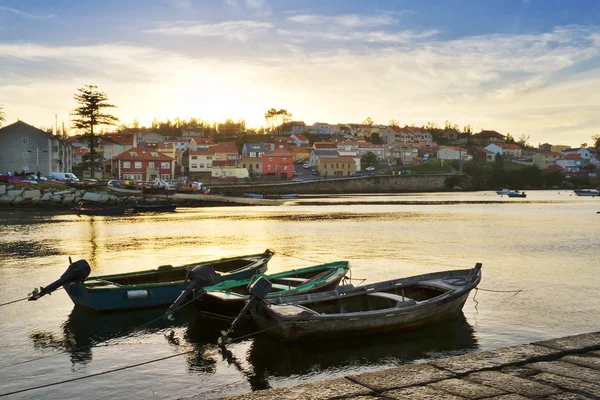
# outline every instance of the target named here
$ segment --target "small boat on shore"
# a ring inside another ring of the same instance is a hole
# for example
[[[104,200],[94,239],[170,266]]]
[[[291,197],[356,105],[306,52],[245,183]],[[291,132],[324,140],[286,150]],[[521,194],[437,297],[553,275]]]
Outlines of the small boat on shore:
[[[515,191],[511,191],[508,193],[507,194],[508,197],[515,198],[526,198],[527,196],[525,192],[520,192],[517,190]]]
[[[495,192],[499,195],[508,195],[511,191],[510,189],[504,188],[506,189],[498,190]]]
[[[106,207],[99,205],[86,205],[82,202],[79,202],[73,209],[77,215],[100,216],[110,216],[123,215],[127,210],[127,206],[123,205],[119,205],[110,207]]]
[[[243,197],[248,198],[257,198],[262,199],[266,198],[266,196],[265,194],[249,193],[243,193]]]
[[[133,211],[138,213],[143,212],[174,212],[178,206],[175,204],[151,204],[139,205],[137,204],[133,206]]]
[[[128,195],[126,196],[135,195],[142,195],[142,189],[140,188],[126,188],[117,186],[109,185],[106,187],[115,194],[120,195]]]
[[[473,269],[467,269],[432,273],[356,287],[343,287],[332,291],[293,296],[263,301],[254,301],[250,312],[259,329],[286,341],[330,339],[413,329],[449,320],[459,315],[472,289],[476,288],[481,279],[481,266],[479,262]]]
[[[596,189],[574,189],[575,194],[578,196],[582,196],[595,197],[600,196],[600,190]]]
[[[89,265],[84,259],[72,263],[60,279],[34,293],[29,300],[36,300],[63,285],[63,287],[75,305],[98,311],[112,311],[167,306],[174,302],[188,284],[186,280],[190,271],[195,268],[200,267],[210,271],[213,278],[212,284],[228,280],[236,280],[247,279],[256,274],[265,272],[269,261],[274,254],[270,249],[262,253],[226,258],[210,261],[203,261],[176,267],[169,265],[164,265],[154,269],[135,272],[89,277],[90,269]],[[77,269],[77,275],[71,280],[69,270]]]
[[[195,298],[194,303],[198,310],[215,314],[230,316],[237,316],[243,308],[246,302],[250,298],[249,285],[261,277],[266,278],[271,284],[270,292],[266,295],[266,299],[270,299],[329,290],[336,288],[349,271],[350,267],[348,261],[338,261],[324,264],[266,275],[259,274],[251,278],[242,280],[228,280],[216,285],[205,287],[203,293]]]

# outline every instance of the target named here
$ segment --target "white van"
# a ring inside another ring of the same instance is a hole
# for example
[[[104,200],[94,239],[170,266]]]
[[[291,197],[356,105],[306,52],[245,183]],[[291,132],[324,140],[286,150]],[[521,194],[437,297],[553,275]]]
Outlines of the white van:
[[[49,178],[51,179],[68,182],[79,182],[79,180],[75,175],[71,173],[57,172],[51,172]]]

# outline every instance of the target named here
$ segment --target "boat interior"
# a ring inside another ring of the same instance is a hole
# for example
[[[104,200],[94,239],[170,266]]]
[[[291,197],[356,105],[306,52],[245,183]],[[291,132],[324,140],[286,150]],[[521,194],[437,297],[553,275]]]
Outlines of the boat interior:
[[[89,287],[111,284],[118,286],[142,284],[161,283],[185,280],[188,270],[197,266],[206,265],[203,263],[197,263],[178,267],[174,267],[170,265],[163,265],[154,270],[140,272],[124,275],[105,276],[101,279],[97,278],[90,278],[84,282]],[[248,266],[258,261],[259,257],[248,257],[221,261],[205,264],[210,266],[218,273],[228,273]]]
[[[347,294],[343,292],[338,296],[325,298],[321,300],[310,300],[310,295],[306,295],[307,301],[300,302],[300,308],[315,314],[337,314],[363,312],[397,308],[415,305],[419,302],[429,300],[444,294],[453,289],[422,283],[417,283],[412,285],[402,286],[394,286],[381,289],[377,289],[373,287],[357,292],[351,292]]]
[[[315,282],[330,277],[337,269],[331,269],[321,270],[317,269],[317,270],[308,271],[282,277],[275,279],[271,278],[267,278],[272,285],[268,295],[276,295],[280,292],[289,290]],[[243,295],[250,295],[248,285],[244,284],[230,289],[227,291]]]

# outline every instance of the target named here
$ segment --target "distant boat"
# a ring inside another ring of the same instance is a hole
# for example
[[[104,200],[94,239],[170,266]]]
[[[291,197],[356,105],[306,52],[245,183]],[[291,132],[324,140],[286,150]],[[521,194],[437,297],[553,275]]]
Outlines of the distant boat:
[[[262,199],[266,198],[266,195],[264,194],[246,193],[243,193],[243,197],[250,198],[258,198]]]
[[[142,193],[142,189],[125,188],[116,186],[108,185],[107,187],[108,189],[116,194],[121,195],[141,195]]]
[[[511,190],[506,188],[501,190],[496,191],[497,194],[500,195],[509,195],[507,194],[511,192]]]
[[[147,204],[143,205],[134,205],[132,209],[136,212],[172,212],[176,210],[177,206],[176,204]]]
[[[254,301],[251,314],[259,329],[286,341],[345,338],[355,336],[413,329],[448,321],[459,315],[472,289],[476,288],[481,279],[481,264],[478,263],[474,268],[470,269],[431,273],[350,288],[342,287],[332,291],[280,298],[275,301]]]
[[[507,194],[508,197],[522,198],[526,198],[527,196],[525,192],[519,192],[518,190],[516,191],[512,191],[508,193]]]
[[[77,215],[102,216],[106,216],[123,215],[127,210],[127,206],[123,205],[114,206],[110,207],[106,207],[99,205],[86,205],[82,202],[79,202],[73,209]]]
[[[593,197],[600,196],[600,190],[596,189],[574,189],[575,194],[578,196],[589,196]]]

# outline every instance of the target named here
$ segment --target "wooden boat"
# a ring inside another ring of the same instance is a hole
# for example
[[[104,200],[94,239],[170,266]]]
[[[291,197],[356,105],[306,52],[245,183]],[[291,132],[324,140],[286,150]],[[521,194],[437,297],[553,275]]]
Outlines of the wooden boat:
[[[142,194],[142,190],[140,187],[139,189],[133,188],[125,188],[117,186],[108,185],[107,188],[111,191],[118,195],[140,195]]]
[[[526,198],[526,196],[527,196],[525,192],[520,192],[517,190],[515,191],[511,191],[508,193],[507,194],[508,197],[517,198]]]
[[[247,193],[243,193],[243,197],[250,198],[258,198],[262,199],[266,198],[266,196],[265,194]]]
[[[134,213],[135,212],[174,212],[178,205],[174,204],[157,204],[137,205],[137,204],[133,206]]]
[[[127,210],[127,206],[123,205],[119,205],[110,207],[106,207],[99,205],[86,205],[82,202],[79,202],[73,209],[77,215],[102,216],[106,216],[123,215]]]
[[[238,315],[250,297],[248,288],[249,284],[262,276],[272,283],[271,291],[266,295],[267,299],[334,289],[346,275],[350,269],[348,260],[329,263],[267,275],[257,275],[249,279],[233,281],[229,280],[216,285],[204,288],[204,294],[196,297],[194,304],[200,311],[209,312],[215,314],[230,316]]]
[[[495,192],[499,195],[506,195],[511,192],[511,190],[506,188],[505,189],[499,190],[498,190]]]
[[[147,308],[161,306],[167,306],[173,303],[188,284],[186,280],[189,271],[198,266],[206,267],[215,272],[215,282],[230,280],[248,279],[255,274],[265,272],[269,261],[274,254],[270,249],[262,253],[199,262],[176,267],[165,265],[154,269],[128,273],[80,278],[76,281],[63,283],[58,281],[48,286],[54,290],[62,285],[76,306],[80,306],[98,311],[110,311]],[[31,300],[35,300],[47,293],[42,289],[42,293],[32,296]],[[78,263],[88,264],[84,259],[70,265]]]
[[[287,341],[337,338],[412,329],[439,323],[456,317],[460,312],[471,290],[477,287],[481,279],[481,264],[471,269],[432,273],[356,287],[341,287],[337,290],[326,292],[280,298],[275,301],[255,301],[250,313],[260,329]]]

